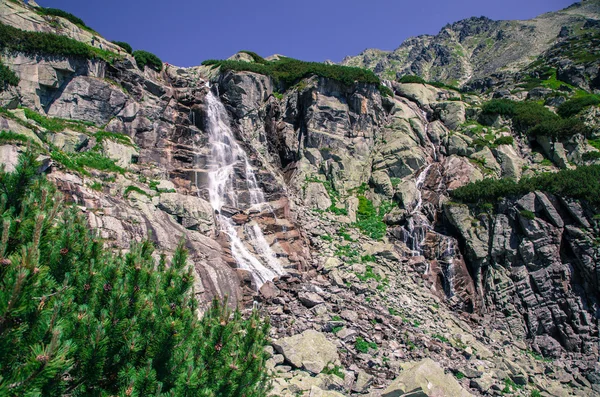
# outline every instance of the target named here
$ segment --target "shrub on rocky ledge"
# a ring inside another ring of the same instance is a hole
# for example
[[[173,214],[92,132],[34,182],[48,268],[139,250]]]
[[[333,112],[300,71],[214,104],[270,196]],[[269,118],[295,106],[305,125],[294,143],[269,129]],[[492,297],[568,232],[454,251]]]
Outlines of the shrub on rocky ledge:
[[[76,57],[87,59],[94,59],[98,58],[109,62],[118,57],[112,52],[93,47],[68,37],[51,33],[24,31],[20,29],[0,23],[0,51],[7,51],[22,52],[27,54],[51,56]]]
[[[137,50],[133,52],[133,55],[139,68],[142,69],[147,65],[157,71],[161,71],[163,67],[162,61],[155,55],[149,52],[141,50]]]
[[[64,18],[68,20],[74,24],[86,30],[94,32],[93,30],[85,24],[83,20],[79,18],[72,14],[60,9],[52,8],[38,7],[35,9],[40,15],[51,16],[55,16]]]
[[[1,92],[8,88],[9,85],[15,86],[18,85],[20,80],[18,76],[10,69],[1,62],[0,63],[0,92]]]
[[[353,84],[356,82],[381,85],[380,79],[370,70],[355,67],[351,67],[314,62],[307,62],[289,58],[282,58],[275,61],[254,62],[254,63],[249,62],[225,60],[205,60],[201,65],[220,67],[224,71],[247,71],[261,74],[269,76],[289,87],[293,85],[303,78],[315,75],[335,80],[347,85]]]
[[[130,44],[120,41],[112,41],[112,43],[124,49],[127,53],[132,54],[133,54],[133,49]]]
[[[467,203],[492,203],[506,197],[516,197],[537,191],[542,191],[561,196],[584,200],[595,205],[600,205],[600,166],[595,164],[590,166],[581,166],[574,170],[562,170],[556,173],[544,173],[533,177],[523,178],[518,182],[512,179],[506,178],[498,179],[488,178],[460,187],[451,193],[452,199]]]
[[[495,115],[504,116],[511,119],[515,130],[526,135],[537,136],[547,136],[555,138],[567,138],[576,134],[580,134],[587,135],[588,129],[582,121],[574,118],[562,118],[557,115],[541,104],[531,101],[527,101],[519,102],[506,99],[496,99],[485,103],[482,107],[482,116],[479,121],[483,123],[487,121],[486,116]]]

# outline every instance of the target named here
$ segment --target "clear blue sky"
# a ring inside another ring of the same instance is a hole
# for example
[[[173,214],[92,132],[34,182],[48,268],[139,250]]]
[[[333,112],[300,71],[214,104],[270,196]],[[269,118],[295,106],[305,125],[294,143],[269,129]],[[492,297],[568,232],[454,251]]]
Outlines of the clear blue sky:
[[[63,9],[81,18],[90,26],[109,39],[129,42],[136,49],[145,49],[158,55],[163,61],[180,66],[194,66],[206,59],[223,59],[242,49],[252,50],[264,56],[278,53],[303,60],[322,61],[329,59],[337,62],[347,55],[355,55],[367,48],[395,49],[408,37],[424,34],[436,34],[444,25],[472,16],[485,16],[495,19],[529,19],[542,13],[562,9],[576,1],[572,0],[328,0],[189,0],[185,1],[145,0],[37,0],[41,6]]]

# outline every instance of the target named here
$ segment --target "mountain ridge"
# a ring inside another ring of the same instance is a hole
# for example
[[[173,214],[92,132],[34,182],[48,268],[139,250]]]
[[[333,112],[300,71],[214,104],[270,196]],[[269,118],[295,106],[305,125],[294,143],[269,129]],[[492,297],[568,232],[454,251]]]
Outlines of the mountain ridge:
[[[509,20],[495,21],[485,17],[473,17],[445,25],[437,35],[422,35],[409,38],[393,51],[367,49],[357,56],[345,58],[340,64],[369,68],[382,77],[393,80],[400,76],[410,74],[418,75],[426,80],[438,81],[453,85],[463,86],[472,81],[483,78],[497,72],[518,72],[525,68],[550,48],[566,27],[578,28],[590,19],[596,20],[600,19],[600,2],[593,0],[576,3],[562,10],[546,13],[530,20],[514,21]]]

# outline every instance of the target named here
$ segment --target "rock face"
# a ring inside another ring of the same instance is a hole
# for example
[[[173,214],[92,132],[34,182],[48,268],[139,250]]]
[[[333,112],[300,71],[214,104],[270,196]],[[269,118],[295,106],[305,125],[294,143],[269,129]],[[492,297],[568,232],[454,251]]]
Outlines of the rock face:
[[[534,346],[537,351],[557,358],[562,350],[567,350],[581,357],[588,355],[598,356],[598,347],[596,343],[597,327],[592,307],[597,295],[597,271],[598,251],[588,242],[594,239],[594,233],[586,229],[590,223],[579,203],[562,199],[536,191],[516,201],[507,201],[501,205],[502,211],[489,219],[476,223],[472,222],[473,215],[465,206],[446,206],[445,213],[449,221],[459,233],[466,249],[466,257],[480,286],[483,299],[489,310],[500,314],[495,317],[515,338],[539,340]],[[535,215],[532,220],[524,211]],[[579,217],[573,218],[570,213],[576,213]]]
[[[182,242],[196,271],[195,293],[202,304],[227,295],[231,304],[243,308],[258,307],[270,317],[274,350],[266,366],[274,373],[274,396],[404,395],[499,395],[506,387],[524,395],[593,395],[600,392],[598,369],[598,219],[590,205],[541,192],[506,199],[492,209],[452,203],[452,190],[484,178],[520,178],[585,164],[584,154],[596,150],[580,135],[560,143],[539,136],[532,143],[513,131],[512,125],[501,117],[485,126],[475,123],[484,97],[430,84],[390,83],[394,96],[383,97],[376,84],[348,84],[312,75],[287,88],[266,75],[205,67],[181,68],[167,65],[163,71],[140,70],[128,54],[112,63],[13,53],[2,55],[2,62],[20,75],[21,83],[0,93],[0,103],[11,109],[0,113],[0,129],[19,134],[1,141],[0,159],[7,169],[13,169],[28,140],[46,151],[42,169],[72,203],[80,207],[103,239],[113,248],[127,250],[136,242],[149,237],[166,257]],[[463,81],[503,67],[514,68],[526,57],[548,50],[547,38],[561,32],[554,23],[577,23],[597,9],[593,1],[533,20],[511,24],[476,18],[445,27],[440,36],[411,39],[396,54],[367,53],[385,77],[395,65],[412,73],[428,70],[429,77]],[[248,163],[234,168],[232,182],[238,202],[223,208],[216,218],[208,188],[214,159],[209,137],[209,92],[226,107],[236,141],[247,155]],[[255,291],[248,269],[240,267],[230,243],[237,238],[252,255],[272,252],[271,258],[282,265],[286,272]],[[63,33],[87,43],[92,38],[74,29],[58,29],[25,5],[0,3],[0,20],[23,29]],[[118,169],[76,171],[60,156],[46,156],[56,146],[67,159],[88,154],[113,160]],[[71,119],[61,131],[48,131],[17,106],[28,107],[44,116]],[[541,98],[545,90],[515,93],[507,89],[496,96]],[[591,126],[596,126],[597,107],[581,113]],[[456,54],[448,53],[439,42],[456,44]],[[256,181],[255,188],[244,182],[250,169]],[[217,219],[229,220],[233,229],[224,231]],[[263,245],[254,244],[259,229],[264,237]],[[533,37],[537,41],[530,47],[519,45]],[[259,194],[265,202],[247,206]],[[243,52],[232,59],[251,61]],[[568,77],[579,82],[576,69]]]
[[[442,368],[431,359],[425,359],[419,362],[406,363],[401,374],[381,395],[383,397],[398,397],[408,395],[421,395],[429,397],[455,396],[460,397],[468,397],[472,395],[462,388],[455,379],[450,375],[445,374]]]

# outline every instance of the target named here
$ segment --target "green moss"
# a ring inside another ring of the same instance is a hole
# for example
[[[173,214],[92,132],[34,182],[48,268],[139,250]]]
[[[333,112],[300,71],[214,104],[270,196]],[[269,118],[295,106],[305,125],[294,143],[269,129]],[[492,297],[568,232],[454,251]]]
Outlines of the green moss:
[[[109,139],[124,145],[131,146],[135,146],[131,141],[131,139],[126,135],[117,133],[109,132],[101,130],[97,132],[94,136],[100,144],[104,140]]]
[[[439,334],[433,334],[432,337],[433,338],[445,343],[447,343],[450,341],[447,338]]]
[[[68,129],[79,132],[86,133],[87,131],[87,127],[91,127],[95,125],[90,122],[79,121],[48,117],[40,114],[28,108],[23,108],[26,117],[46,129],[53,132],[60,132]]]
[[[102,191],[103,187],[102,183],[98,182],[93,182],[92,184],[88,185],[92,190],[98,191]]]
[[[355,342],[355,348],[358,352],[363,353],[368,353],[370,349],[375,350],[377,350],[377,344],[373,342],[369,342],[365,340],[361,337],[357,337],[356,341]]]
[[[0,131],[0,143],[2,144],[25,143],[31,143],[35,145],[37,145],[28,137],[22,134],[18,134],[10,131]]]
[[[374,272],[372,266],[367,266],[364,274],[356,274],[357,278],[362,281],[367,281],[370,279],[372,279],[378,282],[382,280],[382,277]]]
[[[525,218],[530,220],[534,220],[536,217],[535,213],[531,211],[527,210],[522,210],[521,212],[520,210],[520,215]]]
[[[142,195],[149,197],[151,196],[146,192],[140,188],[136,186],[130,185],[125,190],[123,194],[123,197],[127,198],[131,192],[135,192]]]
[[[494,145],[498,146],[503,145],[513,145],[514,141],[514,138],[510,136],[505,136],[499,138],[494,141]]]
[[[334,375],[342,379],[345,379],[345,376],[341,366],[333,366],[332,367],[328,366],[322,371],[323,374],[332,375]]]

